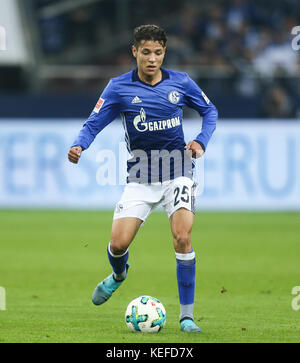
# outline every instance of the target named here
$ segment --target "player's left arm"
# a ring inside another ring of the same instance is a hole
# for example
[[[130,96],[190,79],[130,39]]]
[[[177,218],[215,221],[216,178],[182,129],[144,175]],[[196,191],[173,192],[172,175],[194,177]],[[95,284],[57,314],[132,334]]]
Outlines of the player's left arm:
[[[196,137],[193,141],[191,141],[186,145],[186,149],[191,150],[193,157],[198,157],[202,156],[206,149],[209,141],[212,135],[216,128],[216,124],[218,117],[218,112],[215,106],[208,98],[198,85],[186,74],[185,91],[185,104],[189,107],[195,109],[199,113],[203,120],[202,125],[201,131]]]
[[[185,148],[190,156],[190,157],[194,158],[198,158],[202,156],[204,154],[204,150],[200,143],[199,143],[196,141],[190,141],[185,147]]]

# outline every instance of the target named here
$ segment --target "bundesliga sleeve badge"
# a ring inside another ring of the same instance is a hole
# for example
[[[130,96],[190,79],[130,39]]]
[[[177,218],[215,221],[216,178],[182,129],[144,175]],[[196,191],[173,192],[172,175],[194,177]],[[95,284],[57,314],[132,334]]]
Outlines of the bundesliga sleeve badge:
[[[97,113],[99,113],[99,112],[105,101],[105,100],[100,97],[93,111]]]

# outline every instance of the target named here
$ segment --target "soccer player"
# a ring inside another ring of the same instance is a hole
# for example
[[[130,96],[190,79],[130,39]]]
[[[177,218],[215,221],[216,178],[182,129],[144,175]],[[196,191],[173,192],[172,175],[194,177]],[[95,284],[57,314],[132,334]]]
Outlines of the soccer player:
[[[196,262],[191,239],[191,233],[194,217],[195,182],[193,178],[193,159],[202,156],[215,129],[218,115],[216,108],[194,81],[185,73],[176,72],[162,68],[163,59],[165,55],[167,38],[164,29],[154,25],[142,25],[134,29],[134,43],[132,47],[132,53],[138,63],[136,69],[113,79],[108,83],[91,114],[73,144],[68,154],[69,162],[78,163],[82,151],[87,149],[99,132],[121,114],[128,150],[131,156],[127,163],[128,176],[124,191],[115,209],[110,240],[107,249],[108,258],[113,270],[112,274],[97,285],[93,293],[92,300],[95,305],[100,305],[107,301],[127,277],[129,266],[128,261],[129,247],[140,227],[154,208],[159,204],[163,206],[169,218],[176,258],[180,313],[179,319],[181,330],[187,332],[201,332],[193,318]],[[203,119],[201,131],[191,142],[185,143],[182,125],[182,110],[185,106],[196,109]]]

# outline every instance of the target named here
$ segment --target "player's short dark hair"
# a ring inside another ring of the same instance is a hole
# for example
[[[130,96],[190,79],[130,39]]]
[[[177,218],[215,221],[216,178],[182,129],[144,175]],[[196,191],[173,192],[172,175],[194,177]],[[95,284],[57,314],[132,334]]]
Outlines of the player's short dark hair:
[[[163,47],[165,47],[167,40],[167,38],[165,30],[158,26],[154,25],[140,25],[134,29],[134,44],[136,48],[138,48],[141,42],[144,41],[156,41],[160,43]]]

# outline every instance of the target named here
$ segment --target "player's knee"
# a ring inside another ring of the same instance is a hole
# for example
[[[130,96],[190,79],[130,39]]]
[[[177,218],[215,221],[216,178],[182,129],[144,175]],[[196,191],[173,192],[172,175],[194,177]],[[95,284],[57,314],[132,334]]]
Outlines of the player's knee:
[[[174,240],[174,246],[176,251],[179,252],[185,253],[185,252],[190,250],[191,246],[191,237],[189,232],[183,231],[178,231],[173,234]]]
[[[115,255],[120,255],[125,253],[128,247],[128,245],[125,240],[124,242],[122,239],[112,239],[110,242],[110,251]]]

